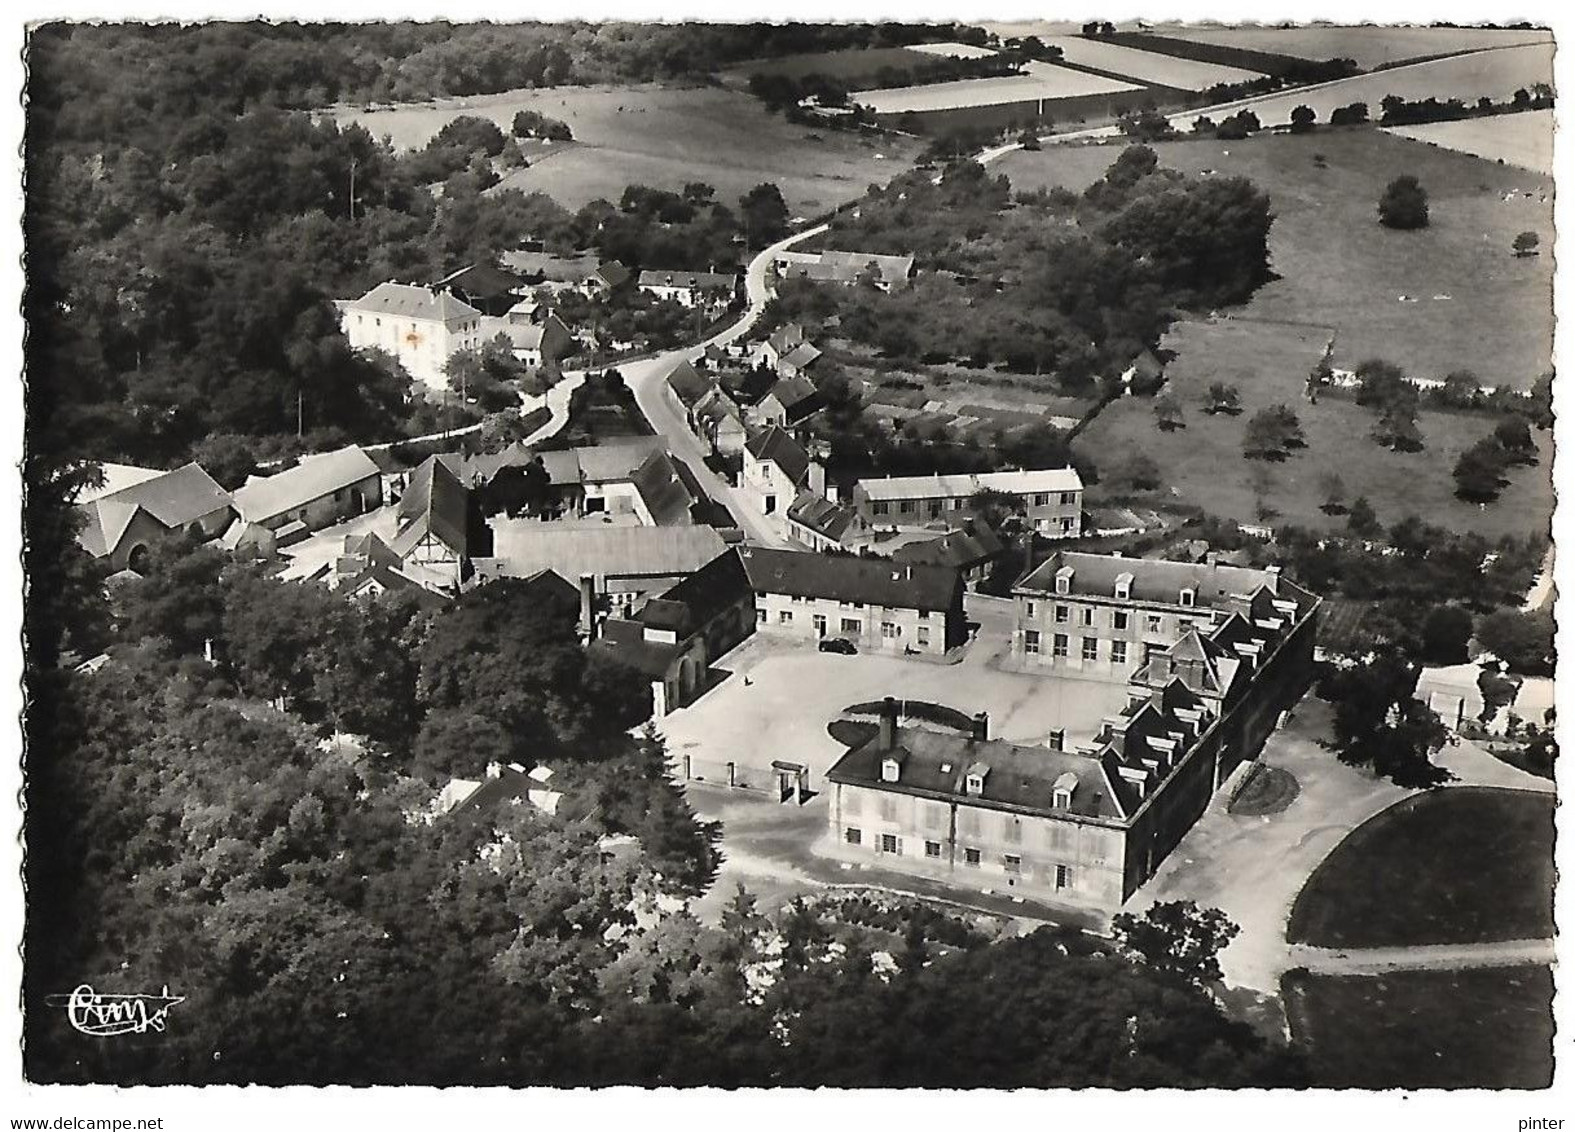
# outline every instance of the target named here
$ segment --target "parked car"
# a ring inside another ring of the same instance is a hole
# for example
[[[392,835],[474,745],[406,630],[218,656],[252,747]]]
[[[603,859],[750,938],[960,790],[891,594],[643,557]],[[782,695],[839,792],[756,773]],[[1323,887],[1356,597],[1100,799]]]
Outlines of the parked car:
[[[819,641],[819,651],[849,655],[854,655],[858,653],[858,649],[852,641],[845,638],[837,637],[833,638],[826,638]]]

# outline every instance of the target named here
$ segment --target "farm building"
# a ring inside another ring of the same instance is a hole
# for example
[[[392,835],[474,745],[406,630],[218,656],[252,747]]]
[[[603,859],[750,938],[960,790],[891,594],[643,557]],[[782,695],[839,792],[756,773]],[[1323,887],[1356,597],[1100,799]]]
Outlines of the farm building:
[[[75,505],[83,521],[77,540],[94,558],[107,559],[112,571],[141,568],[151,547],[161,539],[188,531],[207,539],[222,533],[234,515],[229,494],[198,465],[193,462],[172,471],[163,472],[119,466],[105,472],[106,488],[115,484],[115,491],[85,492]]]
[[[271,476],[251,478],[233,494],[242,525],[270,530],[280,545],[288,545],[290,540],[376,508],[382,503],[382,474],[377,464],[358,446],[350,446],[337,451],[304,456],[297,466]]]

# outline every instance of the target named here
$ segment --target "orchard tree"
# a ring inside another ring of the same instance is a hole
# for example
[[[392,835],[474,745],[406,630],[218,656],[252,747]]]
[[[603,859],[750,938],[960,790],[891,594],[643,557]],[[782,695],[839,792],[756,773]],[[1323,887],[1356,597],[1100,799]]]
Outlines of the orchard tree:
[[[1474,624],[1470,611],[1463,606],[1448,604],[1432,608],[1423,620],[1421,635],[1421,658],[1428,663],[1445,665],[1463,663],[1468,659],[1468,647]]]
[[[1497,499],[1507,481],[1504,474],[1510,459],[1504,448],[1491,436],[1479,441],[1460,455],[1453,470],[1457,496],[1469,502],[1484,503]]]
[[[1389,183],[1378,204],[1379,223],[1387,227],[1399,230],[1413,230],[1427,227],[1430,222],[1428,194],[1415,176],[1407,174],[1396,178]]]
[[[1342,477],[1337,473],[1330,471],[1320,477],[1319,485],[1323,498],[1321,508],[1326,514],[1333,515],[1343,513],[1346,509],[1347,489]]]
[[[1205,411],[1211,415],[1224,414],[1233,416],[1239,414],[1241,410],[1239,390],[1236,386],[1222,382],[1214,382],[1209,386],[1206,402],[1207,406]]]
[[[1155,399],[1153,411],[1159,429],[1163,432],[1169,432],[1186,427],[1182,407],[1175,397],[1167,393]]]
[[[1376,537],[1383,529],[1372,506],[1365,496],[1359,496],[1350,505],[1347,518],[1347,526],[1352,534],[1365,538]]]
[[[1537,233],[1530,231],[1523,231],[1516,236],[1512,245],[1514,255],[1519,258],[1539,255],[1540,238]]]

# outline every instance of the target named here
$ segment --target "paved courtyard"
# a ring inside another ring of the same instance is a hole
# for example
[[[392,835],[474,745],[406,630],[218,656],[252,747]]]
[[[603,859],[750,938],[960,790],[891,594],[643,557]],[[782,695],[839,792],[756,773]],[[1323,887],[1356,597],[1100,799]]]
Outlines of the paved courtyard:
[[[992,737],[1027,743],[1041,743],[1053,729],[1064,729],[1068,745],[1093,736],[1104,717],[1116,713],[1125,702],[1125,686],[1094,680],[1058,678],[1001,671],[992,665],[1004,643],[986,626],[960,661],[939,664],[933,660],[863,653],[853,656],[818,652],[812,643],[757,634],[716,664],[723,679],[692,705],[659,721],[675,760],[686,755],[714,767],[730,761],[763,772],[777,759],[807,765],[812,789],[822,789],[825,772],[846,750],[826,732],[826,725],[849,706],[893,696],[942,704],[968,713],[989,712]]]

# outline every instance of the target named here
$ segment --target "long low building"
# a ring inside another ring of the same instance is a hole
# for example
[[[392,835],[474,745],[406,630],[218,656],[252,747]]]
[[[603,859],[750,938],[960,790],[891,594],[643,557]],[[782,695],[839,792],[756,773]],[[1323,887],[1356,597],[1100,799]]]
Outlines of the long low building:
[[[1045,469],[862,479],[854,487],[851,499],[871,524],[882,527],[920,525],[939,519],[954,519],[972,511],[974,497],[985,490],[1015,497],[1037,533],[1054,538],[1072,538],[1081,535],[1084,485],[1075,467]]]
[[[1219,788],[1245,760],[1255,758],[1283,713],[1299,699],[1311,681],[1319,599],[1303,591],[1292,601],[1287,588],[1278,598],[1261,589],[1244,610],[1235,610],[1207,632],[1195,625],[1153,653],[1127,680],[1127,708],[1109,719],[1092,741],[1069,751],[1058,731],[1041,746],[993,741],[983,720],[967,735],[898,726],[895,701],[889,701],[875,736],[847,753],[828,773],[830,844],[835,855],[974,888],[986,885],[1113,912],[1146,882],[1206,809]]]
[[[296,466],[271,476],[253,477],[234,493],[234,504],[244,526],[269,531],[285,546],[290,539],[380,507],[382,500],[382,474],[377,464],[357,445],[335,451],[304,456]]]

